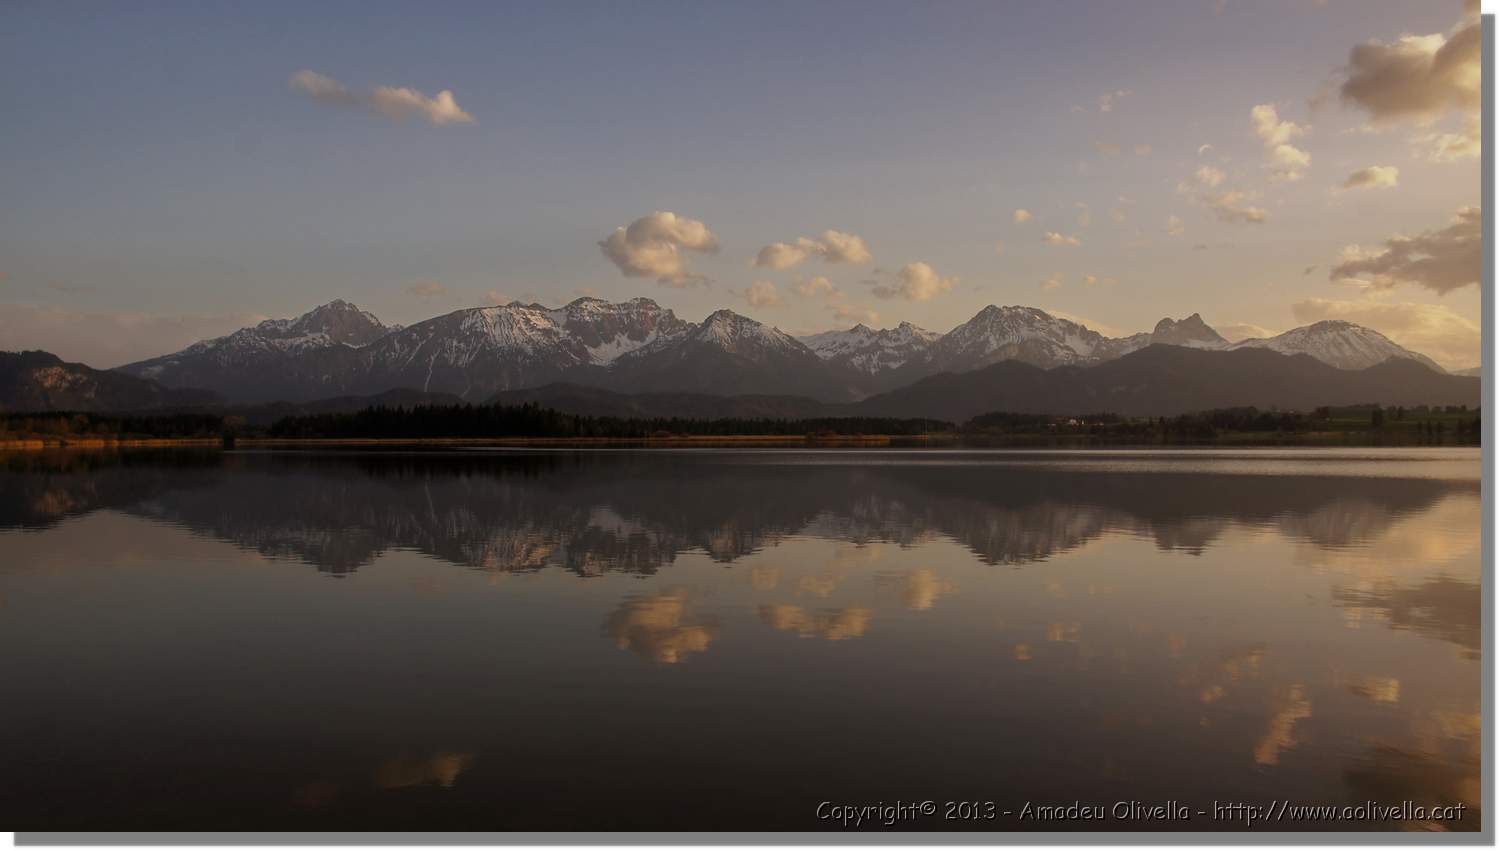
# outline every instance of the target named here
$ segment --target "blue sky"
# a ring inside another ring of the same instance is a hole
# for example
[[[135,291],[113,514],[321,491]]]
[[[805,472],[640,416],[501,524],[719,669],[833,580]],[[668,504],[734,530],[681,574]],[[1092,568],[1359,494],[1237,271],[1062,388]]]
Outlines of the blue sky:
[[[1354,46],[1373,40],[1394,50],[1404,34],[1450,39],[1469,21],[1460,0],[1208,0],[1101,2],[859,3],[11,4],[0,29],[0,109],[13,118],[0,140],[0,347],[42,347],[104,367],[161,352],[264,316],[292,315],[339,296],[397,323],[510,297],[559,304],[584,293],[612,299],[647,295],[693,319],[724,305],[798,334],[868,320],[949,329],[989,303],[1037,305],[1121,333],[1194,312],[1242,334],[1283,330],[1319,318],[1354,318],[1453,367],[1478,362],[1478,289],[1368,269],[1358,279],[1329,278],[1351,244],[1377,256],[1388,237],[1440,232],[1479,197],[1478,158],[1432,154],[1439,137],[1462,137],[1474,111],[1442,91],[1419,91],[1417,113],[1341,96]],[[597,246],[615,230],[657,210],[703,223],[718,241],[713,255],[677,246],[695,285],[626,276]],[[873,258],[860,264],[808,260],[789,270],[751,266],[761,247],[832,231],[860,236]],[[445,89],[474,123],[433,124],[418,110],[397,121],[369,106],[375,86],[408,87],[432,98]],[[1290,146],[1308,161],[1288,180],[1250,115],[1261,104],[1273,106]],[[352,94],[344,106],[321,101],[288,82],[304,69],[337,81]],[[1212,201],[1234,192],[1225,207],[1260,210],[1261,221],[1224,221]],[[1368,188],[1338,190],[1357,170],[1397,169]],[[935,286],[902,289],[911,264],[927,264]],[[1223,174],[1212,187],[1197,176],[1204,166]],[[835,289],[797,290],[818,275]]]

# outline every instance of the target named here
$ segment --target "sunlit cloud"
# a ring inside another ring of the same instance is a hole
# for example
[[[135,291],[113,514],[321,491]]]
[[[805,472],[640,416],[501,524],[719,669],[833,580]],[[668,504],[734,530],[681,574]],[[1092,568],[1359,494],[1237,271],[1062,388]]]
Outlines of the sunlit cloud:
[[[1339,92],[1343,101],[1364,110],[1377,122],[1407,121],[1419,124],[1430,124],[1451,111],[1477,111],[1480,103],[1480,25],[1476,19],[1448,34],[1404,35],[1392,42],[1371,41],[1354,47],[1350,52]]]
[[[812,257],[819,257],[825,262],[835,264],[861,264],[870,262],[872,256],[862,237],[834,230],[826,230],[819,239],[800,237],[792,242],[776,242],[761,248],[753,262],[754,266],[780,270],[794,267]]]
[[[1389,289],[1403,283],[1413,284],[1440,293],[1447,293],[1466,286],[1479,284],[1482,242],[1480,209],[1473,207],[1459,209],[1448,227],[1425,231],[1412,236],[1398,235],[1385,239],[1382,250],[1368,250],[1356,245],[1346,247],[1339,263],[1332,267],[1329,274],[1331,280],[1354,279],[1377,289]]]
[[[1185,224],[1182,218],[1174,214],[1168,216],[1167,220],[1166,229],[1169,236],[1182,236],[1185,232]]]
[[[1040,240],[1047,245],[1060,246],[1076,247],[1081,245],[1081,241],[1076,236],[1066,235],[1056,232],[1046,232]]]
[[[1287,180],[1299,180],[1310,164],[1311,158],[1309,153],[1292,145],[1290,140],[1305,133],[1305,128],[1280,118],[1273,104],[1260,104],[1251,109],[1251,122],[1255,132],[1265,148],[1269,166],[1276,177]]]
[[[770,307],[782,305],[782,298],[774,282],[763,280],[756,280],[740,294],[753,307]]]
[[[655,277],[661,285],[679,288],[705,282],[705,277],[687,271],[682,251],[686,250],[707,253],[717,252],[719,246],[718,239],[703,222],[679,216],[671,212],[657,211],[637,219],[626,227],[619,227],[608,237],[598,243],[604,255],[627,277]]]
[[[1025,209],[1021,209],[1017,208],[1014,212],[1012,217],[1015,224],[1021,224],[1030,221],[1033,217],[1032,213]]]
[[[797,283],[796,287],[799,294],[807,298],[826,297],[831,297],[839,292],[830,279],[824,276],[813,276]]]
[[[1371,166],[1359,169],[1350,174],[1339,187],[1345,190],[1363,188],[1388,188],[1398,186],[1399,168],[1392,166]]]
[[[422,118],[434,125],[471,124],[475,122],[475,118],[457,105],[452,91],[444,90],[430,97],[415,89],[404,87],[378,86],[367,92],[353,91],[335,79],[311,70],[302,70],[292,75],[289,82],[290,86],[326,106],[362,109],[395,121]]]
[[[897,274],[894,282],[877,284],[872,293],[881,298],[901,298],[911,301],[927,301],[941,294],[951,291],[958,281],[958,277],[942,277],[928,264],[923,261],[906,264]]]

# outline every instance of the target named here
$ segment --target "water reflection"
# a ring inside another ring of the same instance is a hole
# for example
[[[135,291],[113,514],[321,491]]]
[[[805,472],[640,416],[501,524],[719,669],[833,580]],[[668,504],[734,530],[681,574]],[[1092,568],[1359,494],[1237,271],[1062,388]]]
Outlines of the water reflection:
[[[185,527],[273,557],[299,560],[333,575],[349,574],[393,549],[415,550],[458,565],[499,572],[523,572],[555,567],[586,577],[613,572],[649,575],[693,550],[728,564],[799,534],[860,544],[893,543],[910,547],[941,537],[959,541],[988,565],[1021,565],[1048,560],[1115,531],[1143,537],[1162,549],[1201,554],[1234,525],[1269,529],[1321,551],[1338,552],[1365,544],[1451,495],[1478,496],[1478,480],[1298,476],[1294,484],[1268,475],[1083,470],[1011,463],[936,466],[929,464],[832,465],[733,463],[734,457],[522,454],[196,454],[164,456],[171,462],[150,464],[123,453],[109,460],[73,455],[26,470],[8,469],[0,489],[0,527],[47,528],[64,518],[110,508]]]
[[[1318,455],[1298,473],[1288,458],[1046,458],[1015,455],[723,453],[123,454],[9,457],[0,472],[0,633],[0,673],[24,698],[0,703],[0,812],[21,805],[41,824],[223,827],[246,813],[309,828],[814,828],[807,804],[829,797],[1069,802],[1166,799],[1479,804],[1480,551],[1477,458],[1383,463]],[[1478,829],[1471,820],[1373,827]],[[54,802],[99,801],[97,813]]]

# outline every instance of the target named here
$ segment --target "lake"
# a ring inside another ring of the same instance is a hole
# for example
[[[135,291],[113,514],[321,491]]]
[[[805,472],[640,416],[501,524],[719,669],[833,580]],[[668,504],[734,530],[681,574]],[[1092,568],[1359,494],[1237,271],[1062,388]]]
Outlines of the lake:
[[[875,830],[1245,830],[1245,821],[1215,803],[1281,808],[1251,822],[1253,830],[1479,829],[1481,517],[1478,449],[1047,452],[746,450],[14,453],[0,464],[0,822],[31,830],[546,830],[681,829],[846,831],[841,815],[870,804],[913,804],[857,826]],[[1458,807],[1419,819],[1371,820],[1341,809],[1295,821],[1300,805],[1402,805]],[[1122,801],[1159,809],[1121,820],[1111,811]]]

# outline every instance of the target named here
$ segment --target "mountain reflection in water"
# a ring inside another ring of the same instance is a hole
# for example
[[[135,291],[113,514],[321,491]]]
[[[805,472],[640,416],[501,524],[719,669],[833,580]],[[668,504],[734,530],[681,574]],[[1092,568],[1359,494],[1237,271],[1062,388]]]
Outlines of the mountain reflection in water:
[[[361,829],[654,828],[831,829],[812,815],[821,799],[995,800],[1000,803],[1190,799],[1466,803],[1464,823],[1295,825],[1300,829],[1479,829],[1479,457],[1469,450],[1344,453],[667,452],[35,453],[0,457],[0,643],[0,675],[18,688],[0,710],[0,816],[26,827],[295,827]],[[904,828],[1012,830],[1077,826],[917,823]]]

